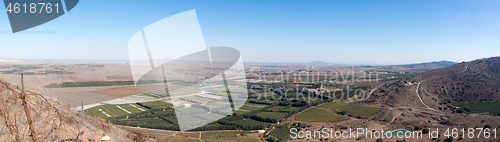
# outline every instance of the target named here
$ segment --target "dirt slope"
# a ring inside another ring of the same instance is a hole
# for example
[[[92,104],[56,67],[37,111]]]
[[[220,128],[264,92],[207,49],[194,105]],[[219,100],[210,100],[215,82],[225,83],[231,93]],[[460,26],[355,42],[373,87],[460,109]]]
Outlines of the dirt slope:
[[[7,141],[33,141],[33,136],[36,141],[100,141],[105,136],[110,136],[112,141],[130,141],[125,139],[127,132],[112,125],[101,119],[90,116],[77,114],[76,112],[64,107],[58,103],[58,101],[44,97],[39,94],[27,91],[24,94],[19,87],[0,80],[0,139]],[[32,130],[30,127],[26,111],[24,110],[28,110],[30,118],[32,122]],[[23,98],[25,98],[25,103],[23,103]]]

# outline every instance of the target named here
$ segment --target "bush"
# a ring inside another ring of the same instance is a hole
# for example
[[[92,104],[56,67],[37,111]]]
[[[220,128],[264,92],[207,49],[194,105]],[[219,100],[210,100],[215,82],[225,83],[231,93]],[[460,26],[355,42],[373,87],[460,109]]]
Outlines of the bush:
[[[452,142],[453,140],[453,138],[451,137],[449,137],[445,139],[444,142]]]
[[[486,124],[485,126],[484,124],[484,128],[489,128],[489,130],[492,126],[490,124]]]
[[[375,141],[377,142],[382,142],[384,141],[380,138]]]
[[[428,134],[429,133],[429,129],[423,129],[422,133],[424,134]]]

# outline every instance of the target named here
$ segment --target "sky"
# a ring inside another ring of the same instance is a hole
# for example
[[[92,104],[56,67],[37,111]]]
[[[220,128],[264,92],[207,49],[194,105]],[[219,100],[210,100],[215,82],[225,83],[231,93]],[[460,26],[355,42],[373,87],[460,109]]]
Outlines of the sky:
[[[81,0],[74,9],[58,18],[39,26],[17,33],[12,33],[6,11],[0,11],[0,58],[15,59],[47,59],[128,60],[127,44],[130,38],[139,30],[161,19],[192,9],[196,10],[206,46],[211,47],[223,46],[237,48],[241,53],[244,62],[251,62],[305,63],[317,60],[333,63],[375,65],[403,64],[445,60],[460,62],[495,56],[500,56],[500,1],[488,0],[467,1],[457,0],[363,0],[315,0],[311,1],[301,0],[244,0],[238,1],[226,0]]]

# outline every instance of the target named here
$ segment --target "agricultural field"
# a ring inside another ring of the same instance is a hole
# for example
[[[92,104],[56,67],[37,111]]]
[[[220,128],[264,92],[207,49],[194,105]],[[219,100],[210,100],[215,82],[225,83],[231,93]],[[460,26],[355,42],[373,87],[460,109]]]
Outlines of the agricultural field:
[[[87,87],[106,86],[115,86],[130,85],[134,85],[134,81],[84,81],[80,82],[64,82],[57,84],[55,82],[44,87],[49,88],[56,88],[75,87]],[[161,83],[163,83],[162,82],[153,80],[149,81],[141,82],[142,84]]]
[[[186,132],[184,133],[180,133],[176,134],[176,136],[185,137],[193,139],[199,139],[200,137],[200,132]]]
[[[311,108],[309,109],[304,111],[296,115],[295,116],[295,120],[301,121],[314,122],[335,122],[347,120],[350,118],[345,116],[344,116],[328,112],[319,108]]]
[[[500,101],[496,101],[498,102],[487,102],[469,103],[455,103],[452,105],[460,107],[460,109],[459,110],[467,114],[482,113],[487,112],[492,115],[500,116]]]
[[[42,67],[31,65],[2,65],[1,64],[0,69],[11,69],[9,70],[4,70],[0,71],[1,74],[19,74],[26,70],[32,70],[41,68]],[[29,72],[27,75],[30,74]]]
[[[121,128],[125,129],[125,130],[141,132],[142,133],[153,135],[159,137],[164,137],[173,135],[173,134],[177,132],[165,130],[158,130],[142,128],[133,127],[121,126]]]
[[[357,83],[353,85],[356,86],[361,86],[359,87],[363,86],[367,86],[368,88],[366,89],[372,89],[380,85],[385,83],[386,82],[388,81],[379,81],[377,82],[373,82]]]
[[[189,107],[181,107],[175,106],[176,110],[174,111],[174,106],[170,103],[160,101],[113,105],[109,104],[88,109],[89,113],[107,119],[116,124],[125,126],[158,129],[179,131],[180,129],[177,118],[181,118],[185,122],[193,122],[193,125],[204,122],[213,118],[223,118],[209,124],[193,129],[193,131],[228,130],[261,130],[270,127],[292,115],[312,105],[320,104],[324,100],[311,96],[312,101],[306,100],[275,100],[283,97],[278,93],[267,91],[257,91],[262,94],[251,94],[259,99],[250,100],[235,112],[235,114],[230,115],[221,110],[229,108],[229,103],[216,102],[220,96],[224,96],[228,93],[215,90],[205,90],[209,96],[197,95],[190,95],[179,99],[183,99],[186,103],[193,102],[203,102],[202,104]],[[183,138],[189,138],[185,140],[198,140],[211,141],[215,140],[226,141],[258,141],[258,139],[251,139],[244,137],[223,136],[231,139],[217,139],[215,135],[210,137],[211,133],[207,133],[200,139],[194,139],[194,136],[178,136]],[[174,95],[185,94],[196,88],[182,88],[169,93]],[[112,89],[102,91],[110,91],[117,87],[108,87]],[[284,84],[271,84],[277,87]],[[296,91],[294,95],[299,95],[303,96],[302,93],[297,94]],[[278,136],[278,130],[274,132]],[[265,87],[271,87],[266,84]]]
[[[149,102],[141,103],[137,103],[143,106],[149,108],[147,109],[156,108],[171,108],[174,106],[170,103],[169,103],[161,101],[157,101],[153,102]]]
[[[267,109],[270,111],[285,111],[283,110],[287,109],[289,108],[287,106],[277,106]]]
[[[247,104],[243,105],[240,109],[252,111],[261,109],[268,106],[269,105],[261,104]]]
[[[252,134],[256,132],[253,131],[210,131],[206,132],[202,132],[201,137],[202,140],[210,142],[254,142],[258,142],[260,141],[256,138],[253,138],[245,136],[241,136],[242,133],[246,133],[246,135]]]
[[[111,117],[115,116],[114,113],[112,113],[104,108],[105,107],[99,106],[95,107],[94,107],[86,110],[88,114],[97,116],[103,118],[108,118],[108,116],[106,114],[110,115]]]
[[[362,91],[369,91],[370,87],[368,86],[362,86],[358,87],[350,88],[348,92],[348,90],[334,91],[330,92],[326,92],[322,94],[323,96],[328,97],[335,100],[347,100],[347,99],[352,97],[357,94],[359,95],[360,94],[364,92]]]
[[[198,103],[205,104],[212,101],[218,101],[216,100],[207,98],[195,96],[191,96],[187,97],[183,97],[179,99],[182,100],[192,102]]]
[[[357,105],[345,104],[346,103],[333,102],[329,102],[318,106],[324,108],[329,108],[336,109],[350,113],[356,114],[364,116],[371,116],[376,114],[382,111],[381,109],[374,108]]]
[[[158,126],[174,125],[175,124],[162,120],[164,119],[158,118],[154,118],[152,119],[131,119],[121,120],[119,121],[125,123],[129,123],[133,126],[143,127],[147,125]]]
[[[283,111],[291,112],[296,111],[301,109],[301,107],[290,107],[286,109]]]
[[[284,140],[289,140],[290,138],[290,128],[285,127],[283,128],[277,128],[272,131],[271,130],[270,136],[273,136],[281,140],[286,141]]]
[[[240,127],[241,128],[250,128],[257,127],[264,128],[269,125],[273,123],[271,123],[265,122],[253,120],[254,119],[246,119],[244,120],[240,120],[229,122]]]
[[[104,89],[93,91],[91,92],[96,93],[105,94],[114,96],[119,97],[123,97],[140,94],[143,93],[137,90],[135,85],[125,85],[123,86],[114,87],[110,88],[108,87]],[[152,97],[161,97],[168,96],[168,94],[163,93],[160,95],[153,94],[152,92],[144,93],[144,95]],[[150,87],[152,91],[155,88],[151,87]],[[147,86],[145,85],[137,85],[140,86]],[[165,92],[164,90],[163,88],[163,92]],[[148,87],[143,87],[146,88]]]
[[[109,105],[103,105],[88,109],[87,108],[87,113],[88,113],[92,115],[96,115],[103,118],[109,118],[101,111],[103,111],[108,114],[112,117],[120,116],[124,116],[129,115],[129,112],[132,113],[142,112],[142,110],[138,109],[139,108],[146,110],[148,110],[144,108],[136,105],[137,109],[127,104],[125,105],[113,105],[107,104]]]
[[[231,137],[236,137],[244,131],[229,131],[227,132],[206,132],[202,133],[202,139],[215,139]]]

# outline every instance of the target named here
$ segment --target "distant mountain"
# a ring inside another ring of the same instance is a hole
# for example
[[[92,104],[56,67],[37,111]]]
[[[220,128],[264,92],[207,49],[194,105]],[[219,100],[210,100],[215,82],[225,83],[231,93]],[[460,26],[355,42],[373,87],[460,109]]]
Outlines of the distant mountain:
[[[410,68],[414,70],[425,71],[439,68],[448,67],[456,64],[458,63],[444,60],[442,61],[431,62],[421,63],[413,64],[399,65],[397,66],[408,68]]]
[[[318,60],[314,61],[311,62],[307,64],[311,65],[328,65],[332,63],[330,63]]]

